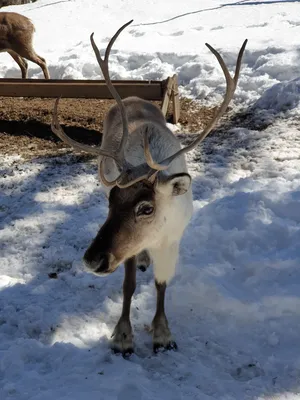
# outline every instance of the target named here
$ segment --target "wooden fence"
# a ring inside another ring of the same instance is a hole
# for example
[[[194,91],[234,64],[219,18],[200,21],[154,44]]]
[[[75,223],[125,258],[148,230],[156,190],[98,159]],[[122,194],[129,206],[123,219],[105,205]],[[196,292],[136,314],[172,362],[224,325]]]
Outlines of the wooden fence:
[[[24,97],[55,98],[60,97],[64,98],[107,99],[113,99],[104,81],[102,80],[57,80],[51,79],[47,80],[43,79],[0,79],[0,96],[11,97]],[[149,81],[143,80],[139,81],[131,80],[116,80],[112,81],[121,98],[132,96],[137,96],[147,100],[158,101],[162,101],[162,112],[166,117],[170,101],[173,103],[173,123],[177,123],[180,116],[180,111],[177,76],[173,76],[161,81]]]

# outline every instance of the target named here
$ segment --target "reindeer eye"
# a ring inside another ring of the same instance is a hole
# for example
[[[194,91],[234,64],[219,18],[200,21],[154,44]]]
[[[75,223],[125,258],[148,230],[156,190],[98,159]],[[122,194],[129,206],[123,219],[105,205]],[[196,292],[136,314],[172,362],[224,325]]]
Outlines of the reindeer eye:
[[[148,215],[152,214],[154,208],[151,206],[145,206],[147,207],[143,207],[142,212],[143,214]]]
[[[154,210],[154,207],[152,205],[148,204],[142,204],[137,207],[137,211],[136,212],[137,216],[145,215],[148,216],[152,214]]]

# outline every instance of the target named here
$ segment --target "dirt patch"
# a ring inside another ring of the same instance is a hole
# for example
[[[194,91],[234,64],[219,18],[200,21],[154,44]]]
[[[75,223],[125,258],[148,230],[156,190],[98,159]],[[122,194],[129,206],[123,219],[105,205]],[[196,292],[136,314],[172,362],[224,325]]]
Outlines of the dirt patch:
[[[85,128],[89,130],[101,132],[103,128],[103,121],[110,107],[115,104],[115,100],[81,99],[61,99],[59,105],[59,115],[61,124],[65,126],[75,126]],[[0,119],[7,122],[14,121],[26,123],[35,122],[39,122],[50,126],[51,122],[54,103],[54,99],[18,98],[2,97],[0,100]],[[212,115],[214,108],[210,108],[202,107],[199,102],[185,98],[180,98],[181,114],[179,124],[189,131],[196,131],[202,128],[203,126]],[[172,123],[172,110],[169,109],[166,117],[167,121]],[[161,102],[152,102],[161,108]],[[1,124],[0,130],[3,131]]]
[[[26,159],[39,156],[54,156],[75,151],[59,140],[52,132],[50,127],[54,102],[54,99],[20,98],[0,98],[0,154],[5,155],[19,154]],[[103,127],[103,120],[110,107],[114,104],[114,100],[82,99],[61,99],[59,106],[59,116],[60,122],[67,134],[79,141],[90,144],[99,145],[101,141],[101,134]],[[213,116],[214,108],[205,108],[198,102],[184,98],[180,98],[181,114],[179,122],[182,132],[199,132]],[[167,121],[172,122],[171,108],[167,115]],[[157,106],[161,106],[160,102],[154,102]]]

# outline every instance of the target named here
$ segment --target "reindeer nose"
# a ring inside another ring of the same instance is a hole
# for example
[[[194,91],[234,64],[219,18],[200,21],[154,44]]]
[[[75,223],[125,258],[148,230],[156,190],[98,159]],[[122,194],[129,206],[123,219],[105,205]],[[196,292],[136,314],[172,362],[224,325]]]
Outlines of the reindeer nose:
[[[86,266],[94,272],[99,274],[108,272],[109,266],[109,254],[107,253],[100,253],[94,254],[88,249],[85,254],[83,258],[83,260]]]
[[[100,259],[96,268],[94,271],[96,273],[104,273],[108,271],[109,267],[109,258],[107,254],[102,254],[101,256],[102,258]]]

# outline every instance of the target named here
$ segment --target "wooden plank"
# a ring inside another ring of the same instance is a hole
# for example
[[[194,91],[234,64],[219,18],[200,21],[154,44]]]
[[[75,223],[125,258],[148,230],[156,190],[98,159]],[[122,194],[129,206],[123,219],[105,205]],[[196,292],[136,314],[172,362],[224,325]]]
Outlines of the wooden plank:
[[[180,106],[179,97],[178,84],[178,80],[177,75],[174,75],[173,78],[172,97],[173,109],[173,123],[176,124],[178,123],[180,116]]]
[[[55,98],[60,96],[63,98],[84,98],[107,99],[111,99],[112,97],[108,89],[104,80],[60,80],[28,79],[0,79],[0,96],[13,97],[28,97]],[[121,81],[117,80],[113,82],[121,98],[132,96],[137,96],[149,100],[161,100],[163,96],[163,89],[165,85],[164,81]]]
[[[164,86],[164,90],[163,97],[162,105],[161,109],[164,116],[166,116],[168,109],[170,99],[173,83],[173,77],[169,77],[166,81]]]
[[[105,84],[105,80],[99,80],[77,79],[51,79],[47,80],[43,79],[33,79],[11,78],[0,78],[0,83],[3,82],[9,82],[13,83],[15,82],[20,83],[24,82],[39,83],[47,82],[54,83],[72,83],[76,82],[81,83],[101,83]],[[146,83],[151,84],[160,83],[165,81],[167,80],[161,80],[163,81],[157,80],[112,80],[112,82],[117,84],[119,83],[140,84],[138,83],[144,84]]]

